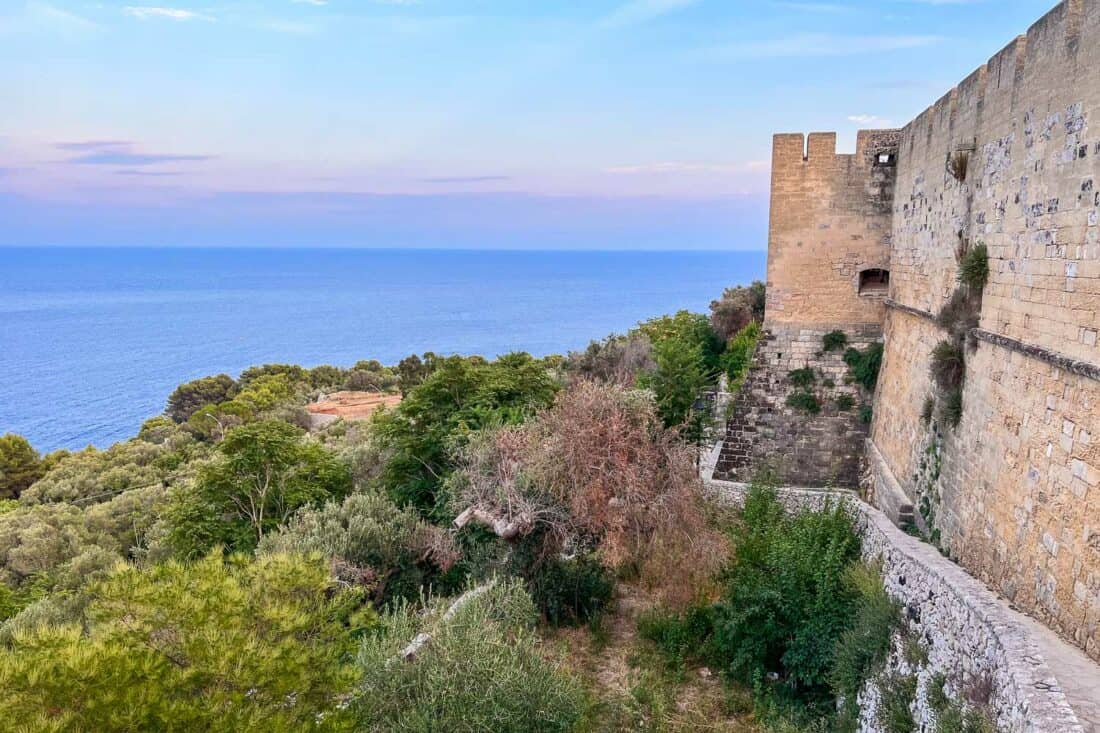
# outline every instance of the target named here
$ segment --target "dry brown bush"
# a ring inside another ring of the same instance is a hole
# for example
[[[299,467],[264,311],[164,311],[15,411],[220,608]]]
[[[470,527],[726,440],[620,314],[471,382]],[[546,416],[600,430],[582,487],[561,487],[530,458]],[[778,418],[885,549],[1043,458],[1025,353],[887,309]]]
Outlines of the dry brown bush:
[[[678,606],[693,601],[727,556],[724,539],[709,523],[691,448],[677,439],[675,432],[664,429],[650,393],[602,383],[581,380],[560,394],[553,407],[522,426],[497,429],[471,444],[464,457],[457,499],[458,510],[476,509],[497,525],[523,535],[542,530],[544,556],[558,552],[570,544],[594,549],[605,565],[620,572],[633,572],[669,605]]]

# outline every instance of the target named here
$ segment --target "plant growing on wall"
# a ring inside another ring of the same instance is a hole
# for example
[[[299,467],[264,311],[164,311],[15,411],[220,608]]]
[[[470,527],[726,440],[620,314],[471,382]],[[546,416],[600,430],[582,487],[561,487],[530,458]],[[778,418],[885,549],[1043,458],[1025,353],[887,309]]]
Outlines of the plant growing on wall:
[[[881,365],[883,353],[883,344],[875,343],[862,350],[851,347],[846,350],[843,357],[850,370],[853,379],[869,391],[874,390]]]
[[[957,275],[958,281],[975,293],[979,293],[983,290],[989,276],[988,249],[985,244],[980,244],[967,250],[960,258]]]
[[[805,390],[812,386],[816,381],[816,375],[813,369],[809,367],[804,367],[790,371],[788,374],[788,379],[794,385]]]
[[[948,340],[941,340],[932,351],[930,367],[932,378],[939,389],[945,393],[960,386],[963,380],[965,365],[965,361],[963,349],[956,341]]]
[[[826,352],[843,349],[847,344],[847,336],[842,330],[834,330],[824,335],[823,340],[823,350]]]
[[[946,166],[949,173],[957,180],[961,182],[965,181],[967,174],[970,154],[969,151],[961,150],[952,153],[948,155]]]
[[[808,391],[803,390],[793,393],[786,398],[786,406],[812,414],[820,412],[821,406],[819,400],[815,395]]]
[[[837,396],[834,400],[838,410],[843,411],[848,411],[852,409],[855,403],[855,399],[850,395],[842,394]]]

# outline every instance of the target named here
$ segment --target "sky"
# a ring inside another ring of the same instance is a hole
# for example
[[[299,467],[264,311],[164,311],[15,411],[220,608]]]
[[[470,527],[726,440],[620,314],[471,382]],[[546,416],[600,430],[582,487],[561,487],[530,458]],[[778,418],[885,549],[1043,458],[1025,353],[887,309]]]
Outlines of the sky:
[[[771,134],[834,129],[849,152],[859,128],[902,126],[1050,9],[1054,0],[575,0],[164,0],[166,6],[84,0],[0,0],[0,246],[251,246],[647,249],[764,249]]]

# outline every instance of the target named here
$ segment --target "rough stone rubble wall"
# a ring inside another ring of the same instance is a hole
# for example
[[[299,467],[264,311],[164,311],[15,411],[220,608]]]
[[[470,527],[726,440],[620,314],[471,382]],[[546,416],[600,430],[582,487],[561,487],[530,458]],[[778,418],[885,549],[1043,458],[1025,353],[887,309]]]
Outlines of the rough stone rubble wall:
[[[1062,3],[907,126],[901,133],[893,218],[890,298],[900,306],[888,308],[885,323],[886,354],[876,397],[872,439],[888,471],[918,508],[920,519],[952,557],[1013,602],[1100,661],[1100,381],[1062,367],[1069,360],[1100,365],[1100,95],[1100,0],[1074,0]],[[946,335],[928,316],[938,313],[956,286],[956,249],[963,240],[989,248],[991,273],[983,297],[980,328],[994,337],[981,339],[967,356],[962,421],[954,428],[922,421],[922,406],[933,390],[928,371],[930,352]],[[948,154],[972,149],[966,180],[958,182],[946,169]],[[1031,353],[1005,346],[999,335],[1022,342]],[[1042,348],[1067,359],[1036,358]]]
[[[900,531],[886,515],[848,493],[781,489],[778,497],[790,510],[823,508],[827,502],[843,502],[854,517],[862,539],[864,559],[881,563],[886,589],[903,607],[910,629],[919,635],[929,660],[917,670],[910,669],[902,654],[892,654],[886,671],[917,672],[918,686],[913,716],[922,730],[931,730],[934,717],[925,692],[937,672],[948,679],[947,693],[958,700],[964,687],[988,680],[989,698],[987,704],[999,731],[1010,733],[1082,733],[1082,727],[1025,623],[979,582],[923,542]],[[872,681],[861,695],[861,731],[882,731],[875,718],[879,691]],[[707,485],[721,498],[740,504],[746,486],[725,482],[711,482]]]
[[[844,324],[801,327],[766,323],[749,372],[733,404],[724,441],[714,474],[716,478],[738,481],[750,480],[757,471],[764,468],[772,469],[782,482],[790,485],[854,487],[859,483],[860,458],[869,427],[860,420],[860,407],[870,402],[870,397],[859,385],[846,383],[849,371],[840,351],[823,352],[823,336],[834,329],[845,330],[851,346],[862,349],[881,339],[881,330],[877,325],[855,326]],[[812,367],[818,378],[812,390],[822,406],[821,413],[811,414],[786,405],[787,396],[797,391],[788,378],[791,370]],[[842,396],[850,397],[852,405],[843,410],[836,400]]]

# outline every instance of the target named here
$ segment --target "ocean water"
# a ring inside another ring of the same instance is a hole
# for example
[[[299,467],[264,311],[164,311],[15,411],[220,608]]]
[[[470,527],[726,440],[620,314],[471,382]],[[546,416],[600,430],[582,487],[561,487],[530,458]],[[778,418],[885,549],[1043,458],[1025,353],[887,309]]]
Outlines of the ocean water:
[[[368,357],[392,364],[409,354],[425,352],[497,355],[520,349],[539,356],[583,348],[590,340],[627,329],[642,319],[684,308],[703,312],[723,288],[764,277],[764,252],[525,252],[419,250],[341,250],[0,248],[0,432],[22,433],[40,450],[107,445],[135,434],[143,420],[162,411],[167,396],[178,383],[219,371],[235,375],[250,365],[273,362],[347,365]]]

